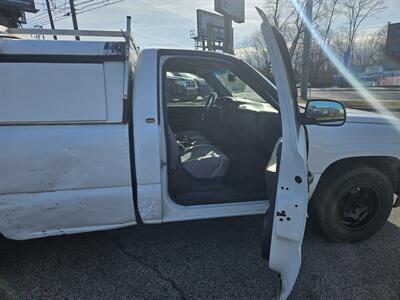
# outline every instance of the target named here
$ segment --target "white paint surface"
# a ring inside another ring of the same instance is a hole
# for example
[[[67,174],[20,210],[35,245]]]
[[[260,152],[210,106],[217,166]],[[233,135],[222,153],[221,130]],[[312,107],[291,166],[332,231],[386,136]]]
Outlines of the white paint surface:
[[[82,41],[77,42],[74,40],[28,40],[22,39],[18,40],[10,39],[0,39],[0,54],[23,55],[64,55],[87,56],[101,56],[105,54],[105,48],[106,42],[102,41]]]
[[[26,239],[57,234],[81,232],[119,227],[135,223],[131,179],[128,134],[128,125],[120,124],[91,124],[89,125],[46,125],[24,126],[0,126],[0,232],[9,238]]]
[[[0,126],[0,194],[29,193],[74,189],[101,188],[131,185],[128,133],[127,125],[120,124],[106,125],[47,125],[25,126]]]
[[[107,112],[107,122],[119,123],[122,122],[123,110],[123,94],[124,72],[124,66],[123,62],[104,62],[105,89]]]
[[[160,186],[161,182],[160,175],[161,170],[159,125],[157,121],[158,113],[157,102],[157,76],[158,72],[157,67],[157,50],[147,49],[140,52],[136,69],[133,98],[134,148],[136,172],[137,192],[138,205],[139,211],[144,223],[152,223],[161,220],[161,190]],[[146,118],[151,118],[156,121],[152,123],[146,122]]]
[[[122,227],[136,224],[133,207],[131,186],[125,186],[122,187],[85,189],[32,193],[0,194],[0,232],[8,238],[20,240],[49,236],[110,229]]]
[[[296,281],[301,266],[301,247],[303,239],[306,221],[308,197],[306,139],[304,128],[296,124],[295,116],[297,112],[293,109],[297,103],[297,99],[293,99],[291,92],[290,78],[285,67],[285,63],[274,34],[266,16],[261,12],[263,22],[261,28],[271,61],[279,99],[282,128],[282,147],[275,205],[269,257],[269,268],[278,272],[282,283],[279,298],[283,300],[288,297]],[[303,180],[297,184],[295,179],[297,175]],[[278,218],[278,212],[286,216]]]
[[[1,92],[0,103],[0,123],[24,123],[69,122],[106,121],[106,106],[103,65],[99,64],[46,63],[0,63],[0,88]]]

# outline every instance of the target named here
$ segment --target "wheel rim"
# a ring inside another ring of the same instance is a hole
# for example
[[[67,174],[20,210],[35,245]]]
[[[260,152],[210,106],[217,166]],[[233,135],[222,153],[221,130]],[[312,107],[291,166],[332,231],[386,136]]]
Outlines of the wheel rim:
[[[379,193],[372,187],[368,186],[356,186],[347,191],[344,196],[340,198],[339,204],[337,208],[337,217],[339,221],[346,229],[351,230],[359,230],[365,228],[371,221],[377,212],[380,201]]]

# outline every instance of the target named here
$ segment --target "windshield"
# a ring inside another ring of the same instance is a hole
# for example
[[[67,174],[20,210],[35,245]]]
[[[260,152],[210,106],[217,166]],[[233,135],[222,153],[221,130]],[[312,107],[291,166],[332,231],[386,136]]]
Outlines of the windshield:
[[[241,98],[265,103],[265,100],[249,86],[244,82],[230,70],[214,70],[214,75],[218,80],[233,97],[237,98]]]

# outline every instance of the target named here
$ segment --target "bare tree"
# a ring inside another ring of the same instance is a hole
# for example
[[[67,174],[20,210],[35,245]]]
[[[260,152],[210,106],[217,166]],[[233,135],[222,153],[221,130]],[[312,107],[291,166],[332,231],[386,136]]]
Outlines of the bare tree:
[[[265,0],[265,11],[269,19],[274,26],[281,31],[288,45],[290,55],[293,60],[293,56],[300,44],[304,30],[304,26],[303,21],[298,12],[290,0]],[[303,7],[305,0],[301,0]]]
[[[284,35],[285,39],[292,50],[291,53],[293,54],[298,44],[297,40],[301,34],[298,29],[303,26],[302,25],[295,9],[291,4],[290,0],[265,0],[265,11],[271,24],[280,30]],[[235,51],[237,55],[268,77],[271,77],[271,65],[265,43],[261,31],[257,31],[252,34],[244,41],[236,45],[236,49]]]
[[[359,29],[362,23],[367,19],[377,14],[387,7],[385,5],[385,0],[341,0],[340,5],[340,12],[345,18],[347,22],[347,43],[346,50],[349,54],[352,51],[356,40]]]
[[[355,44],[353,52],[353,64],[360,66],[365,67],[369,65],[383,64],[385,55],[385,51],[387,32],[387,25],[380,30],[376,33],[367,32],[357,38],[357,42]]]
[[[284,36],[288,46],[290,55],[293,65],[296,74],[300,74],[302,65],[304,23],[301,15],[294,6],[291,0],[265,0],[265,7],[266,13],[273,25],[279,29]],[[325,43],[330,36],[332,25],[338,13],[338,4],[340,0],[313,0],[313,15],[312,19],[314,28],[319,32]],[[312,72],[312,80],[318,78],[317,74],[326,61],[326,58],[323,53],[318,44],[313,43],[311,64]],[[305,0],[299,0],[301,6],[304,8]]]
[[[265,11],[271,22],[275,27],[282,29],[286,29],[286,27],[290,25],[291,18],[296,14],[295,8],[291,5],[289,0],[265,0]]]
[[[365,37],[361,39],[357,39],[360,27],[365,20],[375,15],[385,8],[384,4],[384,0],[313,0],[313,26],[322,38],[322,42],[330,47],[339,54],[341,54],[354,49],[356,41],[366,40],[363,42],[364,48],[357,48],[357,61],[366,61],[367,52],[374,56],[373,61],[377,61],[381,51],[376,50],[382,48],[378,42],[373,39]],[[295,8],[291,0],[265,0],[265,11],[271,23],[281,31],[287,43],[295,74],[300,74],[302,65],[304,23],[299,12]],[[258,32],[249,37],[249,39],[239,45],[241,56],[247,61],[266,75],[270,75],[271,68],[264,42],[260,33]],[[314,41],[311,45],[310,53],[311,59],[311,83],[316,83],[329,82],[329,77],[334,71],[334,67],[330,65],[328,60],[321,48],[319,44]],[[345,26],[346,30],[341,30],[334,33],[332,31],[333,24],[338,21],[340,14],[345,21]],[[305,0],[298,0],[301,6],[304,7]],[[366,45],[368,38],[370,43]]]
[[[321,17],[321,21],[320,19],[319,22],[314,22],[314,25],[320,25],[316,29],[320,32],[324,44],[328,43],[328,40],[331,36],[331,31],[332,25],[338,12],[338,6],[339,0],[329,0],[327,1],[323,1]],[[313,42],[312,47],[317,50],[311,51],[313,54],[311,62],[312,76],[311,81],[314,82],[316,81],[320,73],[321,68],[327,61],[327,59],[319,45]]]
[[[332,50],[338,54],[342,54],[346,51],[347,45],[347,32],[343,30],[340,30],[334,33],[330,39],[329,44]]]
[[[263,74],[270,78],[271,74],[271,63],[269,59],[268,53],[265,42],[262,35],[261,31],[255,31],[249,38],[242,42],[237,45],[236,50],[236,54],[242,58],[245,61],[254,67],[258,70]]]

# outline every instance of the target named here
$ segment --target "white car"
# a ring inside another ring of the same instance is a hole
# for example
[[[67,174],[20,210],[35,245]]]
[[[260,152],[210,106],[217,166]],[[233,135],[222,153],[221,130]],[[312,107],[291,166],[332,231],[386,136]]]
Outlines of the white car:
[[[377,85],[377,80],[375,78],[371,77],[362,77],[359,79],[362,85],[366,87],[376,87]]]
[[[109,36],[126,38],[125,42],[0,39],[0,233],[8,238],[21,240],[57,235],[111,229],[134,225],[140,221],[146,224],[234,216],[265,214],[263,252],[271,269],[279,273],[282,282],[281,299],[286,299],[293,287],[301,265],[301,249],[310,197],[310,217],[316,220],[329,238],[340,241],[355,241],[369,237],[386,222],[393,204],[393,193],[398,193],[400,146],[398,128],[388,119],[378,115],[347,110],[338,102],[326,100],[311,100],[302,115],[297,107],[295,83],[285,42],[277,30],[271,26],[262,12],[262,29],[272,63],[276,86],[247,64],[233,56],[203,51],[164,49],[144,49],[139,54],[127,27],[126,32],[110,32]],[[207,81],[214,90],[204,105],[169,105],[167,94],[167,72],[191,73]],[[104,32],[46,31],[35,30],[40,34],[104,35]],[[8,33],[32,33],[32,30],[10,29]]]

